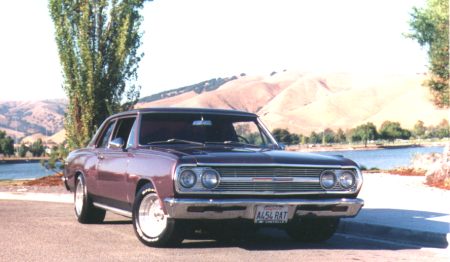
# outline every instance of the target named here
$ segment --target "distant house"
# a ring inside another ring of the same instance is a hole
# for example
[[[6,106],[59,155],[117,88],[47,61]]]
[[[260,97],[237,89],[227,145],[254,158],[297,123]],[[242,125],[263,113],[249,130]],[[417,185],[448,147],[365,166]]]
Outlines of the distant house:
[[[50,155],[52,151],[52,148],[48,147],[46,148],[45,149],[45,153],[46,155]]]

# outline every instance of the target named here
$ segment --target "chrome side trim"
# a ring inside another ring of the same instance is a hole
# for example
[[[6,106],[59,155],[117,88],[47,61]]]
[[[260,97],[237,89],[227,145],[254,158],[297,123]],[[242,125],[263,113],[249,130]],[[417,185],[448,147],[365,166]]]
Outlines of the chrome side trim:
[[[333,217],[353,217],[357,215],[364,204],[363,199],[349,199],[345,198],[339,199],[320,199],[316,200],[302,199],[218,199],[187,199],[167,198],[163,200],[169,217],[183,219],[234,219],[239,218],[250,219],[254,219],[257,206],[265,205],[274,206],[288,206],[288,218],[291,219],[295,216],[310,216]],[[315,206],[317,209],[309,209],[311,208],[302,209],[302,206]],[[207,208],[202,211],[201,208]]]
[[[108,205],[101,204],[96,202],[93,202],[93,204],[94,206],[117,214],[120,215],[131,218],[132,217],[132,213],[131,212],[116,208],[108,206]]]

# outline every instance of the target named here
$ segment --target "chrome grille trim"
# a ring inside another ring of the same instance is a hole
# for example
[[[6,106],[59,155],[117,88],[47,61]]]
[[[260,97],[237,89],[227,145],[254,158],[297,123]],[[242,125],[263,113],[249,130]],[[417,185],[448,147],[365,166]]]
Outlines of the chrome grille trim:
[[[306,169],[296,168],[264,167],[265,168],[255,167],[251,168],[247,167],[243,168],[237,167],[229,168],[231,167],[219,167],[215,168],[221,175],[221,177],[243,177],[241,176],[250,177],[319,177],[321,173],[324,169]]]
[[[275,193],[315,192],[318,191],[325,192],[320,185],[320,174],[326,169],[316,168],[280,167],[261,167],[257,166],[249,167],[242,167],[237,166],[233,167],[216,167],[215,170],[218,171],[221,176],[221,182],[215,190],[222,191],[231,191],[240,192],[245,191],[252,192],[265,191]]]
[[[233,177],[221,176],[221,184],[224,183],[264,183],[268,182],[273,183],[315,183],[319,184],[320,182],[320,178],[318,177],[282,177],[270,176],[258,177],[254,176],[252,177],[244,176],[239,176]],[[268,181],[270,180],[261,180],[261,178],[267,178],[272,180]],[[221,172],[217,170],[219,174],[223,174]],[[288,180],[283,180],[283,178],[290,179]],[[279,178],[279,180],[276,179]],[[257,179],[260,178],[259,180]]]
[[[242,164],[238,163],[234,164],[214,163],[200,163],[198,164],[186,164],[178,166],[174,175],[176,186],[179,173],[185,168],[205,167],[214,168],[221,175],[220,183],[215,189],[209,190],[208,189],[191,191],[177,186],[175,188],[178,193],[184,194],[223,195],[301,195],[324,194],[349,194],[357,192],[360,188],[362,184],[362,176],[360,170],[355,166],[338,166],[283,164]],[[329,190],[323,189],[320,185],[320,175],[323,171],[328,169],[339,170],[351,170],[355,172],[356,182],[352,188],[348,189],[343,189],[338,185]]]
[[[290,192],[301,191],[305,192],[310,191],[320,191],[325,192],[318,183],[313,184],[309,183],[308,184],[302,183],[261,183],[222,183],[215,189],[219,190],[242,191],[259,191],[282,192]]]

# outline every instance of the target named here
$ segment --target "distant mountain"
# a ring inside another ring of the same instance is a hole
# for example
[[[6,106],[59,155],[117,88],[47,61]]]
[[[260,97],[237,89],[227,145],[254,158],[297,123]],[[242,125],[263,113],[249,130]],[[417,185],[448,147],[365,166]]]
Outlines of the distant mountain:
[[[201,82],[196,84],[178,88],[165,91],[159,93],[144,97],[138,100],[140,103],[144,103],[151,102],[172,97],[181,95],[188,92],[193,92],[197,94],[201,94],[201,93],[215,90],[224,84],[230,81],[237,79],[237,76],[226,78],[215,78]]]
[[[265,76],[247,76],[242,73],[240,77],[218,78],[212,79],[196,84],[163,92],[142,98],[136,106],[136,108],[169,106],[178,107],[198,107],[236,109],[257,113],[271,130],[275,128],[287,128],[292,132],[308,134],[312,131],[321,131],[325,128],[348,129],[367,122],[373,122],[378,128],[384,120],[399,121],[403,127],[411,129],[418,120],[424,121],[425,125],[436,125],[443,119],[449,119],[449,111],[434,108],[428,89],[422,86],[425,76],[421,75],[346,74],[314,74],[286,71]],[[60,143],[64,140],[63,120],[67,104],[67,100],[47,100],[43,101],[0,102],[0,130],[6,131],[8,135],[30,142],[40,138]]]
[[[5,130],[9,136],[20,139],[31,135],[30,141],[37,137],[50,136],[63,129],[63,123],[64,115],[67,105],[67,101],[62,99],[56,100],[30,101],[16,101],[0,102],[0,130]]]
[[[341,128],[345,130],[367,122],[373,122],[378,128],[384,120],[399,121],[402,126],[411,129],[418,120],[424,121],[426,125],[436,125],[443,119],[449,119],[448,111],[435,108],[431,101],[428,89],[422,86],[425,76],[421,75],[352,74],[314,74],[286,71],[268,76],[243,76],[229,81],[212,91],[200,93],[187,90],[163,99],[138,103],[135,107],[157,107],[161,106],[223,108],[243,110],[258,113],[271,130],[275,128],[287,128],[292,132],[307,134],[313,131],[322,131],[326,128],[336,129]]]

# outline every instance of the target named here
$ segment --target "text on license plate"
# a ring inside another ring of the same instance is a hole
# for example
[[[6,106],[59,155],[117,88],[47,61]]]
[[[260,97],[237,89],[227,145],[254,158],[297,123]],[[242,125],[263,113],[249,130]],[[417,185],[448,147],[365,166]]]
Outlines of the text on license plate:
[[[257,206],[254,223],[287,223],[288,221],[288,206]]]

